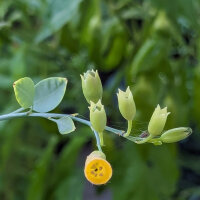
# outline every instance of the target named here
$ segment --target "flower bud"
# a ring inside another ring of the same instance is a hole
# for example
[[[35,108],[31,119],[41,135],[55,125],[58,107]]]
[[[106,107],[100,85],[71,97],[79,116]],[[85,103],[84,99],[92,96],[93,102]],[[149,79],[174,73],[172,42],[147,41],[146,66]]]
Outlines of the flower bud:
[[[187,127],[181,127],[177,128],[171,129],[163,133],[160,138],[162,142],[169,143],[177,142],[186,138],[190,135],[192,134],[192,129]]]
[[[150,135],[155,136],[160,135],[163,130],[164,127],[167,119],[167,117],[170,113],[171,112],[167,112],[167,107],[166,107],[162,109],[161,109],[159,105],[158,104],[150,120],[148,127],[148,133],[149,131]]]
[[[120,112],[125,119],[129,121],[133,119],[136,113],[136,108],[132,93],[130,90],[129,86],[128,86],[125,92],[119,89],[119,93],[117,93],[118,101],[119,108]]]
[[[96,131],[100,133],[101,131],[102,133],[106,125],[107,119],[104,107],[101,103],[101,100],[99,100],[96,104],[92,102],[90,102],[91,104],[90,108],[89,106],[90,114],[90,121],[92,125],[92,126]]]
[[[99,151],[93,151],[87,158],[85,164],[84,173],[87,180],[93,184],[98,185],[104,184],[108,182],[112,176],[112,168],[109,162],[107,160],[106,162],[106,157],[104,153]]]
[[[92,70],[88,70],[87,72],[82,75],[80,75],[81,77],[82,83],[82,87],[83,93],[88,103],[91,101],[95,103],[97,103],[100,98],[101,100],[102,96],[103,90],[101,81],[97,69],[96,71]]]

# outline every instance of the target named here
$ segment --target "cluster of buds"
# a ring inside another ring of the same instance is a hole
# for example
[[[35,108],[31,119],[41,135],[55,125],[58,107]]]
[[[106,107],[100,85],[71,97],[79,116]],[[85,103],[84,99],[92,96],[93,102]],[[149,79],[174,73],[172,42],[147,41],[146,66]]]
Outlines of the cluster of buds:
[[[103,91],[101,80],[100,78],[97,69],[96,71],[92,70],[88,70],[87,72],[82,75],[79,76],[81,76],[82,84],[82,88],[84,96],[89,104],[90,104],[89,108],[90,112],[90,121],[93,129],[98,133],[100,138],[100,142],[102,146],[104,145],[103,138],[103,131],[105,128],[107,120],[106,113],[104,107],[101,102]]]
[[[192,133],[192,129],[187,127],[183,127],[175,128],[163,132],[163,130],[165,126],[167,118],[170,113],[171,112],[167,112],[167,107],[166,107],[162,109],[161,110],[160,105],[157,105],[151,117],[148,127],[148,131],[149,135],[145,139],[140,142],[137,142],[141,144],[147,142],[151,142],[155,144],[156,145],[160,145],[163,143],[172,143],[180,141],[186,138]]]
[[[85,176],[89,182],[93,184],[98,185],[104,184],[108,182],[112,176],[112,168],[110,164],[106,159],[105,155],[102,151],[100,145],[103,146],[104,145],[103,138],[103,132],[106,126],[107,120],[106,111],[105,113],[104,105],[102,105],[102,98],[103,90],[101,80],[97,71],[89,70],[81,76],[82,84],[82,88],[84,96],[89,104],[90,118],[91,127],[95,134],[99,135],[100,144],[98,147],[100,151],[94,151],[87,157],[84,170]],[[163,143],[170,143],[179,141],[184,139],[189,136],[193,131],[189,128],[183,127],[171,129],[163,133],[167,118],[170,113],[167,111],[167,107],[161,109],[160,105],[157,105],[151,117],[148,127],[148,132],[146,132],[139,137],[139,141],[135,141],[136,143],[141,144],[146,142],[150,142],[156,145],[159,145]],[[128,122],[128,128],[126,132],[123,136],[129,139],[132,137],[128,135],[131,133],[132,126],[132,122],[136,114],[136,108],[132,92],[131,91],[129,86],[125,91],[119,89],[117,94],[119,110],[121,114]]]

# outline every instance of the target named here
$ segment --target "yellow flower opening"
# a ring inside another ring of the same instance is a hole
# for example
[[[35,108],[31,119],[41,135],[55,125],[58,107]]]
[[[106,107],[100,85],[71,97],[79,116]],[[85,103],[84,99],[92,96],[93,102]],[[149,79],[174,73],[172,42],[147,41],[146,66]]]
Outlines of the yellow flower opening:
[[[98,185],[104,184],[108,182],[112,176],[112,168],[109,162],[107,160],[106,162],[105,154],[99,151],[93,151],[87,158],[85,164],[84,172],[87,179],[87,180],[93,184]]]

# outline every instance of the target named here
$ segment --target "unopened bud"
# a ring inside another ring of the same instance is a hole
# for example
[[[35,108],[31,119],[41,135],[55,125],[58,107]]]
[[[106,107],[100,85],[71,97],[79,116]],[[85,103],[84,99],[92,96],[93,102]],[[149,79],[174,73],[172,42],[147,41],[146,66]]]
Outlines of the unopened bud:
[[[129,87],[128,86],[125,92],[119,89],[119,93],[117,93],[118,101],[119,108],[120,112],[125,119],[130,121],[131,119],[132,121],[136,113],[136,108],[132,93],[133,92],[131,92]]]
[[[106,113],[104,107],[101,103],[101,100],[99,100],[96,104],[92,102],[90,102],[91,104],[90,108],[89,106],[90,114],[90,121],[92,125],[92,126],[96,131],[100,133],[101,132],[105,129],[106,124],[107,120]]]
[[[91,101],[95,103],[97,103],[100,98],[101,100],[102,96],[103,90],[101,81],[97,69],[96,71],[92,70],[88,70],[87,72],[82,75],[80,75],[81,77],[82,83],[82,87],[83,93],[88,103]]]
[[[177,142],[186,138],[190,135],[191,135],[192,131],[192,129],[187,127],[179,127],[181,128],[177,128],[171,129],[163,133],[160,138],[162,142],[166,143],[170,143]]]
[[[163,130],[164,127],[167,119],[167,116],[171,113],[167,112],[167,107],[166,107],[162,109],[161,109],[159,105],[158,105],[155,110],[150,120],[148,127],[148,132],[153,136],[155,136],[160,135]]]

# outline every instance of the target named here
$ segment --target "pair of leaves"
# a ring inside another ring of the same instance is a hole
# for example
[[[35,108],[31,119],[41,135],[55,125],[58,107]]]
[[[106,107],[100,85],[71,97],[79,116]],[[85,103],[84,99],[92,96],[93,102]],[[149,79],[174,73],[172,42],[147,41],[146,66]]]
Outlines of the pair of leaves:
[[[48,78],[41,81],[35,85],[31,78],[27,77],[18,80],[13,84],[15,95],[18,102],[21,106],[25,109],[32,107],[33,110],[37,112],[48,112],[52,110],[58,106],[62,100],[64,96],[67,84],[67,80],[66,78],[54,77]],[[57,124],[58,128],[58,129],[61,134],[66,134],[71,132],[75,130],[75,127],[73,122],[71,118],[69,117],[62,117],[64,118],[56,119],[51,119]]]
[[[54,77],[45,79],[41,81],[35,85],[31,78],[26,77],[18,80],[13,84],[14,89],[16,98],[19,104],[24,108],[28,108],[32,106],[34,111],[39,112],[48,112],[52,110],[57,107],[63,98],[66,89],[67,83],[67,79],[58,77]]]

